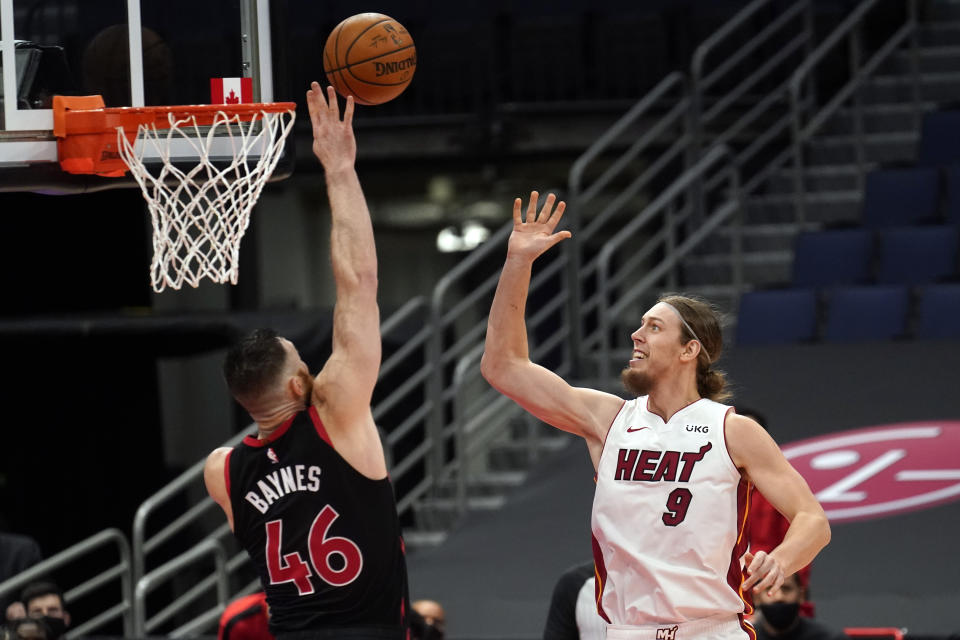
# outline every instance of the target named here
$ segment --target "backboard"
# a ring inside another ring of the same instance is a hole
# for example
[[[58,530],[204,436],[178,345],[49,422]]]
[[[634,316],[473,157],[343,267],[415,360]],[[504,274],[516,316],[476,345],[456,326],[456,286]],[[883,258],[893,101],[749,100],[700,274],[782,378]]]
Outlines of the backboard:
[[[0,163],[0,191],[40,191],[65,193],[136,185],[133,181],[66,175],[60,170],[53,128],[52,95],[100,95],[108,107],[210,104],[213,78],[251,78],[252,102],[273,102],[273,88],[269,0],[9,0],[0,0]],[[178,160],[189,162],[194,152],[188,145],[171,150]]]

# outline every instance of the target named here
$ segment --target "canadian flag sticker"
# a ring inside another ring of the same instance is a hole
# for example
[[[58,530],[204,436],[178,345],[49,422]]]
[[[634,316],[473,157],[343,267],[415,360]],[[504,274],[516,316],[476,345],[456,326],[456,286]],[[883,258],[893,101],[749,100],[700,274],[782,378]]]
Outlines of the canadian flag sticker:
[[[211,78],[211,97],[210,104],[245,104],[253,102],[253,93],[252,78],[246,77],[240,78]]]

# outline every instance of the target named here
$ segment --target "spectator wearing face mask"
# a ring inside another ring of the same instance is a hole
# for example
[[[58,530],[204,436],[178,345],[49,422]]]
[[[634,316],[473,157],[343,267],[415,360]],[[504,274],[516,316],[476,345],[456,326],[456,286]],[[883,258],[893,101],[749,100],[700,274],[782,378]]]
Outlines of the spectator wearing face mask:
[[[42,620],[26,618],[21,618],[10,622],[4,627],[0,628],[0,640],[50,640],[51,636],[51,631]]]
[[[806,596],[806,588],[799,579],[797,573],[786,577],[780,589],[772,593],[761,591],[754,594],[754,603],[759,614],[753,619],[757,634],[757,640],[847,640],[847,636],[841,632],[830,628],[815,620],[800,615],[800,610]]]
[[[55,640],[64,636],[70,624],[70,616],[65,607],[63,596],[61,591],[55,583],[47,581],[29,583],[22,591],[20,601],[11,605],[7,610],[7,619],[13,622],[25,618],[42,622],[46,632],[45,637],[51,640]]]

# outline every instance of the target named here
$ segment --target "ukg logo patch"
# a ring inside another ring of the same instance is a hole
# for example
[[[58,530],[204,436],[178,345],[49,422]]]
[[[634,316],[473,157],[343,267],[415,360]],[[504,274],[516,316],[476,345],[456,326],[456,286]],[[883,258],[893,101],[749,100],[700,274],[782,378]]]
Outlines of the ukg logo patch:
[[[808,483],[832,522],[870,519],[926,508],[960,499],[960,421],[891,424],[843,432],[788,444],[783,447],[783,453]]]

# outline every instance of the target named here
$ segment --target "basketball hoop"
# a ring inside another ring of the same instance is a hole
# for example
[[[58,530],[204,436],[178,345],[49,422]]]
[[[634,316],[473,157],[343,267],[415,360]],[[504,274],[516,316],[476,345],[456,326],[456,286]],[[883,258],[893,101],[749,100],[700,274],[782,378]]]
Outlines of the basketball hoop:
[[[204,277],[219,283],[237,283],[240,241],[249,224],[250,212],[281,156],[285,140],[292,129],[295,117],[295,103],[105,108],[101,96],[54,97],[54,126],[61,166],[67,172],[119,177],[129,170],[141,188],[151,214],[154,252],[151,267],[151,285],[157,293],[167,288],[178,289],[185,283],[195,288]],[[189,168],[177,159],[189,157]]]

